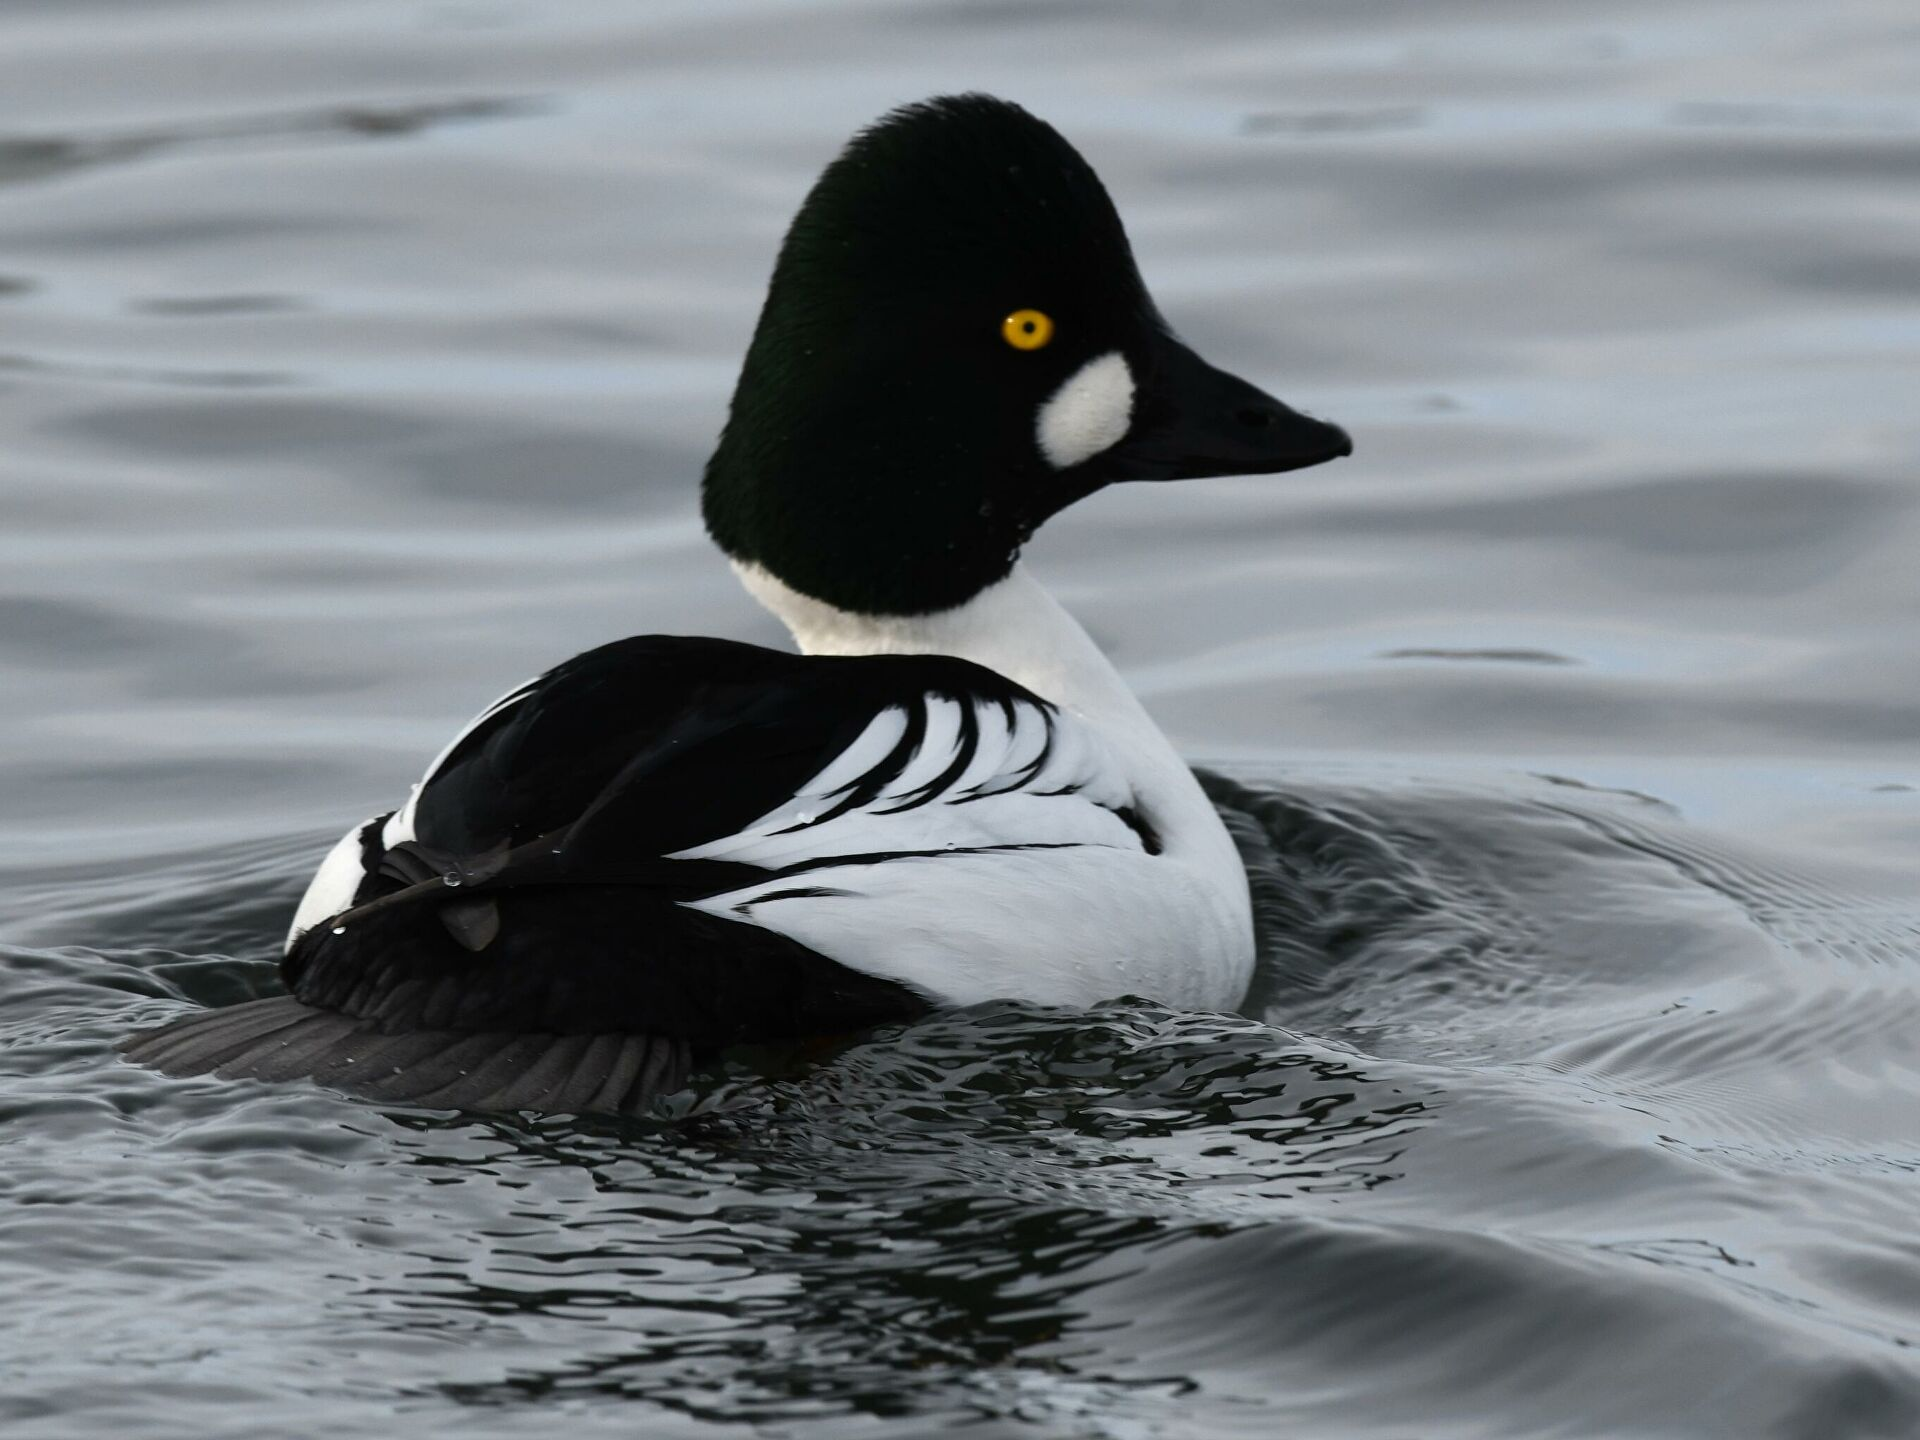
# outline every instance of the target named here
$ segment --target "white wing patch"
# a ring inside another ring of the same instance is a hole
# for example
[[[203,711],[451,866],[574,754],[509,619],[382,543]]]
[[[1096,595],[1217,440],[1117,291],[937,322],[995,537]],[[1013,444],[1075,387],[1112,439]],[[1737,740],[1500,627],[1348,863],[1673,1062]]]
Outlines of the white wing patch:
[[[856,856],[879,857],[1022,846],[1095,846],[1144,851],[1141,834],[1118,812],[1136,807],[1131,788],[1084,726],[1042,704],[930,695],[879,711],[857,738],[795,794],[737,833],[677,852],[668,858],[731,860],[774,869]],[[723,910],[734,902],[724,895],[700,902],[700,908]],[[791,876],[777,883],[791,889],[798,882]]]

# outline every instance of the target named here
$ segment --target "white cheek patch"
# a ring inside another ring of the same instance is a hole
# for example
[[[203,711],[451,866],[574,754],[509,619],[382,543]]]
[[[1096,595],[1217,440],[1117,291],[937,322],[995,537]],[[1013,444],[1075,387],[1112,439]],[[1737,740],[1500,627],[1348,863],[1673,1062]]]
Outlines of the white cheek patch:
[[[1109,448],[1125,436],[1130,424],[1135,390],[1134,379],[1122,353],[1114,350],[1089,361],[1068,378],[1040,409],[1037,419],[1037,440],[1041,452],[1055,469],[1072,467]]]

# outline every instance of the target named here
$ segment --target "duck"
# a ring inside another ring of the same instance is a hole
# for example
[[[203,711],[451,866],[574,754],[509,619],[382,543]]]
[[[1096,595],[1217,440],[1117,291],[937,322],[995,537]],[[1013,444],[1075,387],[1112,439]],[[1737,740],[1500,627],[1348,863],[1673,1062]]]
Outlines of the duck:
[[[169,1075],[308,1081],[379,1101],[453,1110],[643,1115],[736,1047],[819,1040],[994,999],[1081,1008],[1125,993],[1192,1010],[1231,1010],[1250,985],[1255,947],[1247,878],[1230,835],[1199,783],[1102,649],[1021,562],[1040,525],[1112,484],[1289,472],[1352,454],[1349,434],[1206,362],[1174,334],[1149,294],[1115,205],[1091,166],[1057,130],[1011,101],[969,92],[898,107],[855,135],[819,175],[787,230],[700,495],[706,530],[749,593],[787,626],[798,653],[721,638],[642,635],[592,649],[505,693],[451,739],[399,807],[353,826],[325,856],[296,909],[279,966],[286,993],[192,1014],[124,1039],[126,1058]]]

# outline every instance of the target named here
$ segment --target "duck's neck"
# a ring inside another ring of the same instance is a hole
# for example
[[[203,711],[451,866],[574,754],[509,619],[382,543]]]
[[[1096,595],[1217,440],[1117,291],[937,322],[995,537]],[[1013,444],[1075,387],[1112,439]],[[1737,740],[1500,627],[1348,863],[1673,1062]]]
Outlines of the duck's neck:
[[[758,565],[735,562],[736,572],[749,592],[787,625],[802,652],[810,655],[939,654],[958,656],[984,665],[1064,708],[1108,725],[1159,733],[1133,693],[1086,631],[1022,566],[960,606],[931,614],[902,616],[869,615],[846,611],[799,593]]]

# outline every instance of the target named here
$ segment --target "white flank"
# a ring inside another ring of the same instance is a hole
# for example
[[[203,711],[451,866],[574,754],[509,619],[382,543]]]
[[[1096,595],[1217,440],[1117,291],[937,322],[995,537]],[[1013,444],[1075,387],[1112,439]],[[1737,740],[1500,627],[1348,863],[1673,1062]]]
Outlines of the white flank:
[[[1227,1009],[1240,1002],[1250,977],[1252,948],[1240,899],[1226,885],[1206,886],[1185,866],[1141,851],[1089,846],[989,851],[823,866],[697,902],[692,908],[778,931],[848,966],[901,983],[938,1003],[964,1005],[1009,996],[1037,1003],[1084,1006],[1130,992],[1187,1009]]]
[[[1065,469],[1085,461],[1122,440],[1131,424],[1135,386],[1133,376],[1122,354],[1116,350],[1090,360],[1065,381],[1039,411],[1036,430],[1039,448],[1053,468]]]

